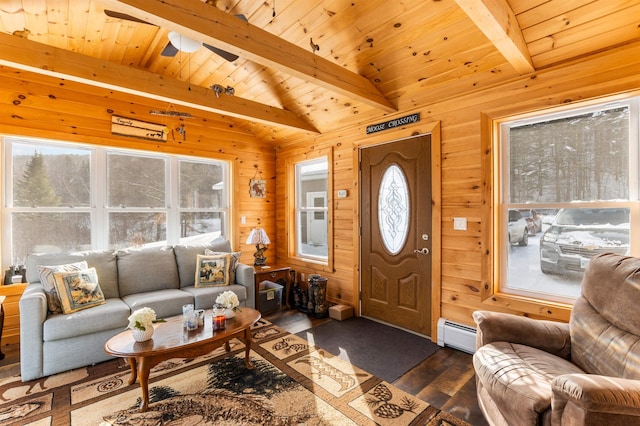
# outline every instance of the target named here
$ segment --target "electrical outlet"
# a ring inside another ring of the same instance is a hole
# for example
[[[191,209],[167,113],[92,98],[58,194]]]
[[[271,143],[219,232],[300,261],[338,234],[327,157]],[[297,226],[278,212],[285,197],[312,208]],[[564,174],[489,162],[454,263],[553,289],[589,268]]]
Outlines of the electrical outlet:
[[[246,224],[246,216],[241,216],[240,221],[241,219],[241,224]]]

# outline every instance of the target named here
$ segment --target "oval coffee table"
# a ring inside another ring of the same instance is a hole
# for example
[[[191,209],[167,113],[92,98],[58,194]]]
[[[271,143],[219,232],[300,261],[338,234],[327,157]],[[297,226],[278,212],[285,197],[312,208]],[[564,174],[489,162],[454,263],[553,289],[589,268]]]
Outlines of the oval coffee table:
[[[148,383],[150,368],[165,360],[175,358],[190,358],[200,356],[210,352],[224,344],[227,351],[230,351],[229,341],[234,338],[238,338],[244,341],[246,347],[245,352],[245,363],[248,369],[254,369],[249,357],[252,337],[251,328],[261,317],[260,312],[254,309],[244,307],[237,311],[234,319],[228,319],[224,330],[213,330],[211,311],[206,311],[204,325],[195,330],[189,331],[183,328],[182,315],[167,318],[166,322],[153,324],[155,329],[152,339],[144,342],[136,342],[133,338],[131,330],[125,330],[107,341],[104,348],[106,353],[117,357],[126,358],[131,368],[131,373],[128,384],[132,384],[139,378],[142,394],[142,401],[139,408],[140,412],[146,411],[149,404]]]

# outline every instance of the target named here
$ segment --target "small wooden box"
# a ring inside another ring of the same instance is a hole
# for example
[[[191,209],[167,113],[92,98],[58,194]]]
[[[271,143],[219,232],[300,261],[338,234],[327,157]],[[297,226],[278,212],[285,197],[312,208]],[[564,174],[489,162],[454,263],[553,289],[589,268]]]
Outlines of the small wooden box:
[[[354,312],[353,307],[348,305],[334,305],[329,308],[329,314],[330,318],[335,319],[341,321],[349,318],[353,316]]]

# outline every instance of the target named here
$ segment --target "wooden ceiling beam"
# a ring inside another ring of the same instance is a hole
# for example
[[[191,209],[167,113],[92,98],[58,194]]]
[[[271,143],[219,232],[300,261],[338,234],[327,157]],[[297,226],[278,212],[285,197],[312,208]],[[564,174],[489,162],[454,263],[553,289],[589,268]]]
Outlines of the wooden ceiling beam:
[[[246,120],[319,133],[313,126],[300,118],[290,111],[269,106],[234,96],[222,94],[217,98],[213,90],[172,79],[146,71],[94,58],[11,35],[0,33],[0,64],[19,69],[82,83],[93,86],[136,95],[190,108],[235,117]]]
[[[506,0],[455,0],[459,6],[496,47],[510,64],[521,74],[525,74],[536,71],[516,17]]]
[[[103,0],[101,4],[163,28],[216,47],[244,58],[286,73],[387,112],[396,112],[397,108],[366,78],[311,52],[276,36],[200,0]]]

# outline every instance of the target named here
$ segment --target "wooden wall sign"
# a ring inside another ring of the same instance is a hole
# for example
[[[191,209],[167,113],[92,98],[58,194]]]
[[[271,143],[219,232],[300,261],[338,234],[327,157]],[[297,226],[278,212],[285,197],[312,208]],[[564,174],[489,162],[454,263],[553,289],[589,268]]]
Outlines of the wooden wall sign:
[[[114,115],[112,115],[112,134],[122,136],[138,138],[148,140],[167,142],[167,125],[161,124],[151,123]]]
[[[391,120],[381,123],[371,125],[366,127],[366,134],[376,133],[377,132],[402,126],[408,124],[412,124],[416,123],[420,121],[420,113],[415,113],[410,115]]]

